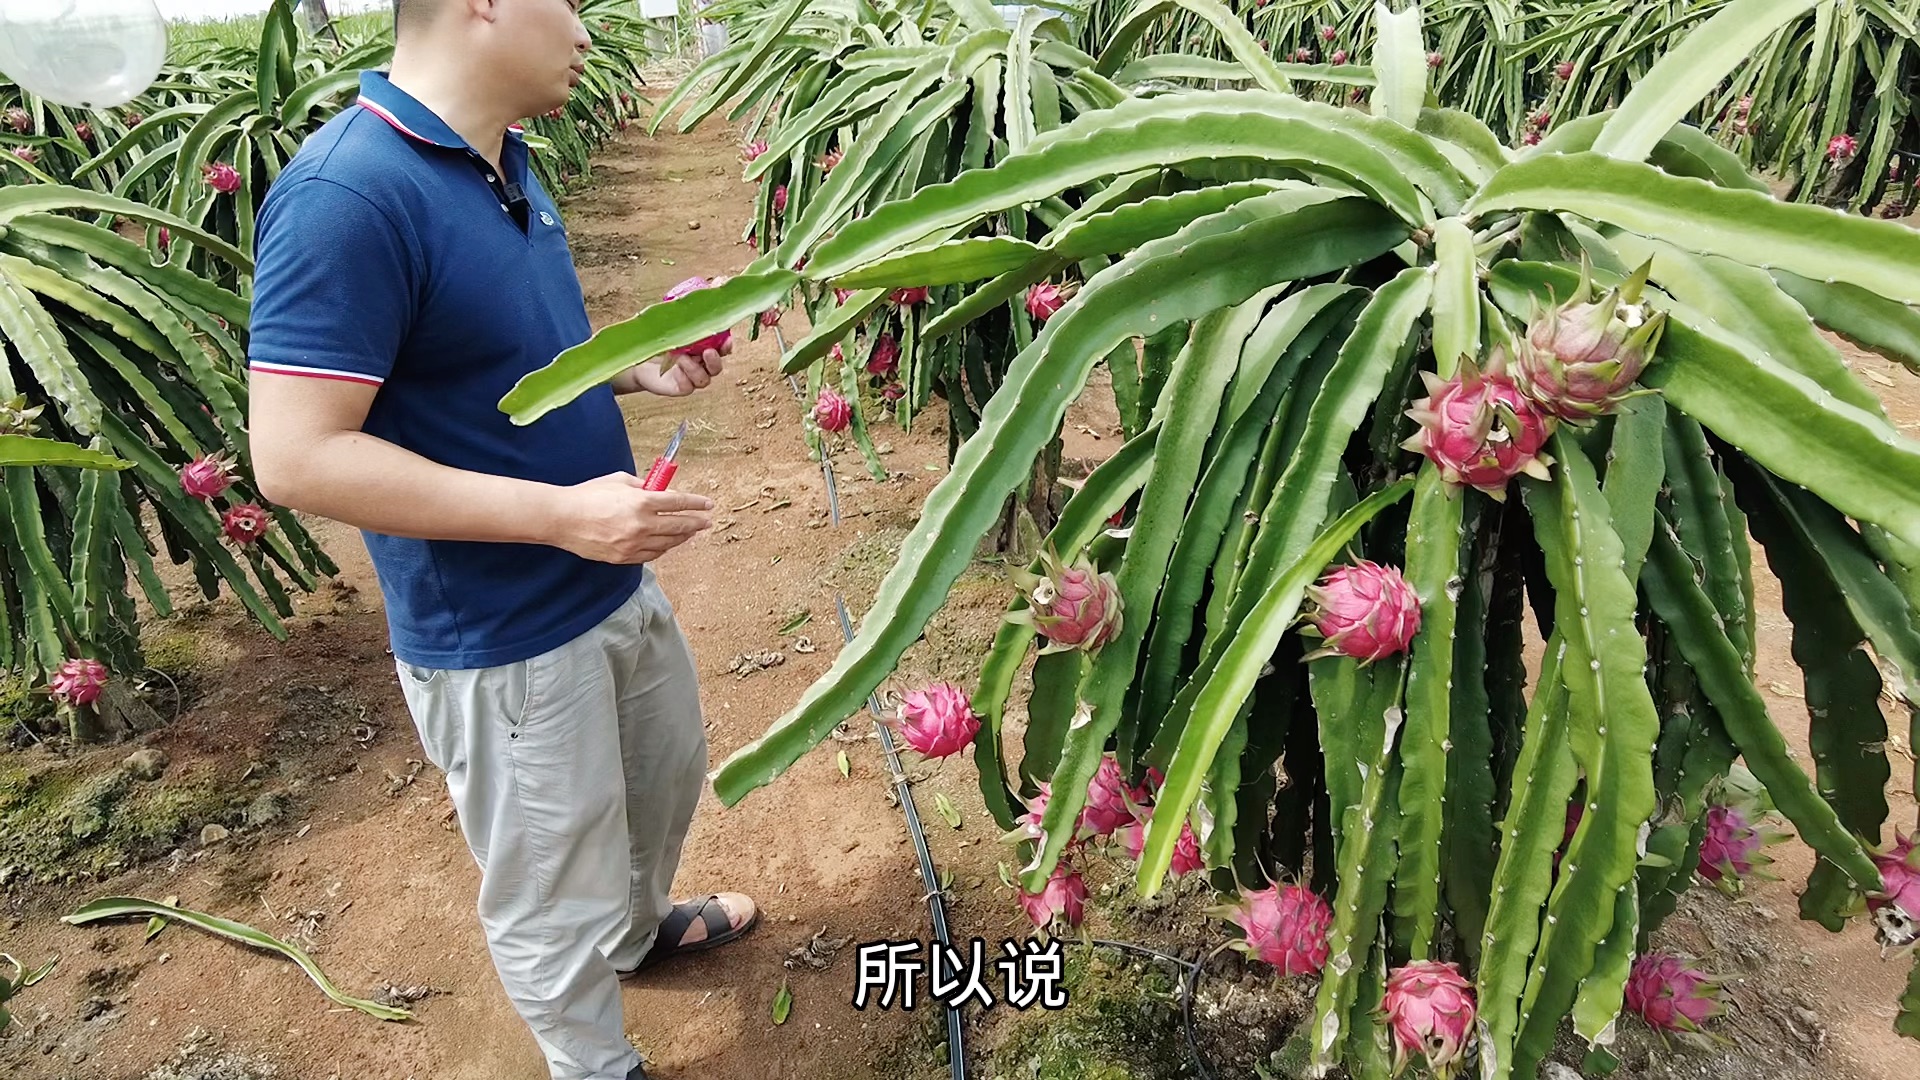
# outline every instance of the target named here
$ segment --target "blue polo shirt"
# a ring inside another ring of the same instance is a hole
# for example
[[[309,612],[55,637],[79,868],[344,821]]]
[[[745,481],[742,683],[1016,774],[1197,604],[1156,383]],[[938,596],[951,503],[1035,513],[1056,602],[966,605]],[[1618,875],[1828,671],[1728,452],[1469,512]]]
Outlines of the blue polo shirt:
[[[361,98],[310,136],[268,191],[258,217],[249,360],[252,370],[378,387],[363,431],[453,468],[567,486],[636,467],[623,419],[610,386],[601,386],[525,427],[513,425],[497,403],[519,379],[590,336],[590,324],[558,209],[528,167],[528,148],[516,131],[506,136],[500,174],[428,108],[374,71],[362,75]],[[385,599],[394,653],[401,661],[428,668],[479,668],[516,662],[558,647],[593,627],[622,604],[641,583],[641,568],[593,562],[545,545],[419,540],[364,532]]]

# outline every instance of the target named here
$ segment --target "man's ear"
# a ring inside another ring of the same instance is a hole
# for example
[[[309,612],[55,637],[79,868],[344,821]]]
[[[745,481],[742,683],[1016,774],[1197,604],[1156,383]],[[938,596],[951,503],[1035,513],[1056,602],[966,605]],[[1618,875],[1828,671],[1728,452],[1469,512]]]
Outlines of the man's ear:
[[[490,22],[497,21],[499,14],[500,0],[462,0],[471,16]]]

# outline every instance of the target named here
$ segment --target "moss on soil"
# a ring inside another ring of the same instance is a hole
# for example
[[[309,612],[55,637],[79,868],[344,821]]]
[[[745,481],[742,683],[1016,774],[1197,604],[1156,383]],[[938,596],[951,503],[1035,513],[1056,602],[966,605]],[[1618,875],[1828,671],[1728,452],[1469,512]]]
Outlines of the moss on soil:
[[[1178,987],[1172,971],[1163,965],[1115,960],[1113,954],[1070,945],[1065,948],[1067,1005],[1058,1011],[1032,1007],[1010,1022],[992,1052],[984,1075],[994,1078],[1028,1078],[1032,1080],[1171,1080],[1192,1075],[1178,1008]],[[1009,1008],[1003,1001],[995,1008]]]
[[[9,868],[9,878],[47,882],[74,880],[86,875],[101,875],[165,853],[188,839],[206,823],[230,819],[240,800],[209,777],[170,773],[159,782],[138,782],[119,766],[89,774],[84,763],[74,762],[45,766],[18,765],[0,771],[0,867]]]
[[[22,724],[37,726],[37,722],[51,715],[53,711],[51,699],[47,695],[37,692],[28,680],[17,675],[0,673],[0,730],[9,736]]]

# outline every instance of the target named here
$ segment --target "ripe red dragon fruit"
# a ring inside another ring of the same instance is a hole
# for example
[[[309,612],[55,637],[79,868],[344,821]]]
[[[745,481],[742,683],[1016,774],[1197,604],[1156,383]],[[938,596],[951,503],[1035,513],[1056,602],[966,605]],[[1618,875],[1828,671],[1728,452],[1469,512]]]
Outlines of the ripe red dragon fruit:
[[[1040,653],[1061,652],[1073,649],[1097,650],[1110,641],[1122,626],[1122,604],[1117,582],[1111,572],[1099,572],[1084,556],[1067,565],[1050,550],[1041,554],[1043,575],[1035,575],[1018,567],[1011,572],[1014,582],[1027,596],[1028,608],[1007,618],[1034,626],[1049,641]]]
[[[1720,981],[1696,968],[1683,956],[1651,951],[1636,958],[1626,985],[1624,998],[1626,1007],[1656,1029],[1676,1033],[1700,1033],[1706,1020],[1724,1013]]]
[[[971,708],[966,693],[952,683],[940,682],[905,694],[897,714],[897,726],[908,745],[924,757],[943,758],[967,748],[971,745],[981,725]]]
[[[770,149],[765,139],[759,139],[745,145],[739,155],[743,163],[750,164],[766,153]]]
[[[929,296],[929,287],[909,287],[894,290],[889,296],[890,301],[901,307],[909,307],[925,303]]]
[[[1322,26],[1319,30],[1320,38],[1326,42],[1332,42],[1336,40],[1338,36],[1337,30],[1331,26]]]
[[[1474,1029],[1476,1010],[1471,983],[1463,977],[1455,963],[1416,959],[1388,975],[1381,1011],[1390,1028],[1394,1044],[1394,1071],[1397,1076],[1413,1056],[1422,1058],[1436,1080],[1450,1080],[1466,1062],[1465,1050]]]
[[[49,692],[56,701],[68,706],[83,706],[95,702],[100,696],[110,673],[105,664],[96,659],[80,657],[69,659],[60,664],[49,680]]]
[[[1297,884],[1276,884],[1260,890],[1244,890],[1237,904],[1209,909],[1208,913],[1230,920],[1242,930],[1242,938],[1228,946],[1275,967],[1283,976],[1318,974],[1326,964],[1330,951],[1328,938],[1333,913],[1328,903],[1312,890]]]
[[[1094,776],[1089,782],[1086,801],[1081,812],[1080,824],[1083,835],[1093,837],[1112,835],[1136,819],[1137,809],[1148,797],[1145,791],[1131,787],[1127,782],[1124,772],[1114,755],[1103,755]]]
[[[1843,133],[1832,136],[1827,145],[1826,154],[1829,160],[1838,163],[1849,160],[1857,153],[1858,145],[1857,140],[1850,134]]]
[[[1169,873],[1176,878],[1204,869],[1204,859],[1190,820],[1183,822],[1181,834],[1176,840],[1169,866]],[[1149,806],[1142,809],[1138,817],[1115,834],[1125,847],[1129,857],[1137,862],[1143,853],[1147,830],[1153,814],[1153,808]]]
[[[1004,843],[1022,840],[1042,841],[1046,838],[1043,824],[1046,807],[1051,797],[1051,783],[1043,781],[1038,784],[1038,793],[1031,799],[1019,798],[1026,812],[1015,818],[1015,827],[1000,838]],[[1080,838],[1074,837],[1068,839],[1068,846],[1077,844]]]
[[[75,124],[73,129],[75,137],[83,143],[91,143],[93,139],[93,130],[88,122],[82,121]]]
[[[760,314],[759,319],[760,325],[765,328],[771,328],[779,325],[782,317],[782,312],[780,308],[776,307],[767,309]]]
[[[1666,324],[1666,312],[1653,312],[1640,300],[1651,265],[1651,259],[1622,284],[1596,299],[1585,267],[1577,293],[1563,305],[1543,312],[1536,306],[1513,370],[1513,382],[1547,414],[1572,423],[1585,423],[1616,410],[1621,402],[1644,391],[1633,391],[1632,386],[1653,359]]]
[[[783,214],[788,204],[788,188],[784,184],[776,187],[771,200],[772,211],[775,216],[779,216]]]
[[[243,546],[256,542],[264,535],[270,524],[270,514],[258,504],[248,503],[230,508],[223,517],[222,526],[225,535],[231,540]]]
[[[223,455],[204,455],[195,458],[179,470],[182,489],[190,496],[204,500],[210,500],[225,491],[233,482],[232,463]]]
[[[1342,654],[1367,663],[1406,651],[1417,632],[1421,619],[1420,599],[1398,569],[1361,559],[1353,565],[1340,565],[1308,589],[1310,631],[1325,639],[1324,645],[1308,654],[1308,659]]]
[[[5,120],[8,126],[12,128],[17,134],[30,134],[33,130],[33,121],[31,115],[21,107],[9,107],[5,113]]]
[[[1348,59],[1348,54],[1345,49],[1334,51],[1329,58],[1332,65],[1337,66],[1344,65]]]
[[[729,344],[731,337],[731,330],[723,330],[717,333],[683,345],[672,351],[676,355],[698,356],[708,350],[718,350]],[[663,295],[662,300],[670,302],[696,291],[712,287],[718,283],[697,275],[675,285]]]
[[[1021,888],[1018,902],[1036,927],[1046,927],[1059,920],[1071,927],[1079,925],[1083,919],[1088,890],[1080,873],[1069,869],[1063,864],[1057,866],[1040,893],[1030,893]]]
[[[900,347],[896,339],[890,334],[883,333],[876,339],[874,347],[865,369],[870,374],[881,377],[891,376],[897,369],[900,352]]]
[[[203,167],[203,178],[216,191],[223,194],[231,194],[240,188],[240,178],[236,168],[225,162],[213,162]]]
[[[1552,459],[1541,451],[1556,422],[1520,391],[1513,379],[1507,376],[1505,353],[1496,347],[1484,371],[1469,358],[1462,358],[1455,378],[1443,381],[1431,372],[1421,371],[1430,395],[1413,403],[1407,414],[1421,425],[1421,430],[1401,445],[1423,454],[1439,468],[1446,483],[1475,487],[1497,500],[1504,500],[1506,486],[1513,476],[1523,473],[1547,480]]]
[[[828,432],[837,433],[847,430],[851,421],[851,405],[847,399],[831,387],[825,387],[821,391],[816,401],[813,412],[814,419],[821,429]]]
[[[1072,294],[1070,289],[1055,285],[1049,282],[1042,282],[1029,289],[1026,301],[1026,309],[1033,318],[1043,322],[1049,319],[1063,307]]]
[[[1896,832],[1894,843],[1886,848],[1873,850],[1871,854],[1882,879],[1882,890],[1868,895],[1866,902],[1883,945],[1892,948],[1905,948],[1920,940],[1920,849],[1916,849],[1915,838]]]
[[[1561,61],[1554,66],[1554,76],[1561,81],[1569,81],[1575,73],[1575,64],[1570,61]]]
[[[1761,869],[1773,862],[1763,849],[1788,838],[1788,834],[1762,822],[1757,824],[1747,810],[1735,805],[1719,804],[1707,807],[1705,818],[1705,834],[1700,848],[1698,868],[1700,875],[1729,895],[1737,894],[1744,879],[1751,877],[1767,880],[1774,879]]]

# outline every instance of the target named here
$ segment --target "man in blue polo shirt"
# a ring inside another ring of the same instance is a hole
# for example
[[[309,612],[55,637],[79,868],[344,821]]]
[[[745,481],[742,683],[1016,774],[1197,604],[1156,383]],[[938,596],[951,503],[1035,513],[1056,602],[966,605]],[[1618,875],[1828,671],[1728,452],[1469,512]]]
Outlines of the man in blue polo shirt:
[[[748,897],[726,892],[675,905],[667,897],[708,764],[693,656],[647,563],[709,527],[712,502],[696,495],[642,490],[616,393],[683,395],[707,386],[724,364],[719,352],[638,367],[528,426],[514,426],[497,404],[515,381],[591,335],[560,212],[532,173],[515,121],[564,105],[581,75],[589,40],[570,0],[398,0],[392,72],[363,74],[360,99],[313,135],[273,184],[259,214],[250,349],[250,429],[256,477],[267,499],[361,528],[384,594],[400,683],[426,753],[443,772],[481,878],[477,910],[507,995],[530,1027],[555,1080],[630,1080],[646,1073],[626,1038],[617,979],[678,952],[720,944],[751,928],[758,914]]]

